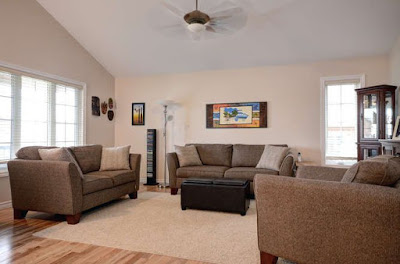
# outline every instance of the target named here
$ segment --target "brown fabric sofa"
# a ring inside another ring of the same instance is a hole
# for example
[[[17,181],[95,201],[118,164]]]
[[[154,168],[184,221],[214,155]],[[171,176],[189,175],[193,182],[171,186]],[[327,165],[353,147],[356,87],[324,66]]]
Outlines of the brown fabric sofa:
[[[255,191],[257,206],[258,232],[259,248],[261,252],[261,263],[276,263],[277,256],[299,263],[347,264],[370,263],[400,263],[400,183],[393,187],[386,187],[377,185],[340,182],[347,169],[311,166],[300,166],[295,178],[259,175],[255,176]]]
[[[207,178],[216,179],[220,178],[245,179],[250,181],[251,192],[253,195],[253,179],[256,174],[269,174],[276,175],[293,176],[294,158],[292,154],[288,154],[285,158],[281,166],[279,171],[255,168],[259,161],[264,151],[265,145],[248,145],[238,144],[234,145],[228,144],[187,144],[190,145],[195,145],[199,154],[201,160],[203,164],[202,166],[196,166],[180,167],[178,158],[176,153],[167,153],[167,162],[169,174],[169,181],[171,189],[171,194],[176,194],[183,181],[188,178]],[[287,147],[287,145],[274,145],[277,146],[283,146]]]
[[[25,218],[27,212],[31,210],[56,214],[65,215],[68,223],[73,224],[78,223],[82,212],[89,209],[128,194],[131,199],[136,199],[139,188],[140,166],[141,154],[130,154],[130,170],[104,171],[99,171],[100,167],[102,148],[101,144],[88,146],[74,147],[69,148],[73,155],[79,168],[73,162],[61,161],[46,161],[40,159],[38,149],[47,147],[26,147],[21,149],[16,153],[17,159],[8,162],[13,207],[15,219]]]

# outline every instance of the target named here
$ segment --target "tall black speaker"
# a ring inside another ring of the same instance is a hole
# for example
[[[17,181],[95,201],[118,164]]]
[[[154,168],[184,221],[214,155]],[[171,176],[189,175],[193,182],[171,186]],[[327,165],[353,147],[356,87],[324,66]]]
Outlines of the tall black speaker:
[[[148,129],[147,132],[147,181],[145,185],[158,185],[157,181],[156,172],[156,160],[157,162],[156,155],[156,145],[157,147],[156,136],[157,136],[156,129]]]

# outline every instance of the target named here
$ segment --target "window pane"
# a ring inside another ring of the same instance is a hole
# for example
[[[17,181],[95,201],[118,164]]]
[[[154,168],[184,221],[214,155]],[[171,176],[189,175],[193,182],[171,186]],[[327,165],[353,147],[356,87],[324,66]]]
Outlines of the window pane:
[[[75,107],[67,106],[65,108],[66,113],[65,120],[66,123],[75,123],[77,121],[76,118],[76,109]]]
[[[11,118],[11,98],[9,97],[4,97],[0,96],[0,119],[6,119],[10,120]]]
[[[56,140],[57,142],[61,141],[65,141],[65,131],[66,127],[65,124],[56,124]]]
[[[11,141],[11,121],[4,120],[0,120],[0,143],[10,143]]]
[[[11,147],[10,149],[10,144],[0,144],[0,160],[5,161],[3,160],[8,160],[10,159],[10,155],[11,151],[10,152]]]
[[[0,71],[0,95],[4,96],[11,97],[11,74],[4,72]]]
[[[62,104],[63,105],[67,104],[66,103],[65,86],[57,85],[56,88],[56,104],[58,105]]]
[[[68,141],[74,141],[75,139],[75,125],[73,124],[68,124],[66,125],[66,129],[65,140]]]
[[[65,123],[66,119],[66,107],[63,105],[57,105],[56,108],[56,122],[59,123]]]
[[[357,111],[356,94],[355,90],[360,85],[356,84],[338,84],[326,86],[326,122],[325,126],[326,136],[326,140],[325,153],[326,163],[332,165],[350,165],[356,162],[357,154],[356,139],[357,141]]]
[[[66,88],[65,97],[66,106],[67,105],[72,106],[76,106],[76,94],[75,90],[77,89],[70,88]]]

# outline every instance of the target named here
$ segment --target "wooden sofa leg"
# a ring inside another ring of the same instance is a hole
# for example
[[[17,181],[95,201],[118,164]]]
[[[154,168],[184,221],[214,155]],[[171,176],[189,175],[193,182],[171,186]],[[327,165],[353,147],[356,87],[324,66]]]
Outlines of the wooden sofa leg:
[[[23,210],[15,209],[14,207],[14,219],[24,219],[26,216],[28,211],[27,210]]]
[[[178,188],[171,188],[171,195],[177,195],[178,191]]]
[[[137,196],[137,191],[134,192],[129,194],[130,199],[137,199],[138,195]]]
[[[276,264],[278,260],[278,257],[272,255],[265,252],[260,251],[260,256],[261,264]]]
[[[71,215],[66,215],[66,219],[68,224],[73,225],[78,224],[80,220],[81,214],[82,213],[77,213],[79,214]]]

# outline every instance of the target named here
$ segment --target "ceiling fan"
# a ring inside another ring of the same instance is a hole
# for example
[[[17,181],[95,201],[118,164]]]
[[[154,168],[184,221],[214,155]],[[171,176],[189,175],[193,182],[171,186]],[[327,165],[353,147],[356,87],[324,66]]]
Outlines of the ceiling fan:
[[[162,4],[163,10],[155,15],[157,19],[152,16],[153,24],[156,23],[155,28],[166,35],[173,37],[182,36],[186,38],[188,34],[194,40],[214,38],[222,34],[233,34],[246,25],[247,17],[243,9],[232,1],[228,0],[203,0],[200,11],[199,4],[199,0],[195,0],[192,7],[187,6],[187,1],[180,6],[173,5],[170,0],[163,0]]]

